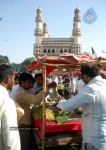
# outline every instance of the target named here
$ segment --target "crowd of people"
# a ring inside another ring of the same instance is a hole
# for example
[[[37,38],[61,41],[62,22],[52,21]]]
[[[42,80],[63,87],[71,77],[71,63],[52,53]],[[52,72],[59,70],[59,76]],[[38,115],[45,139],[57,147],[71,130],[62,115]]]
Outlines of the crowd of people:
[[[59,100],[58,104],[56,106],[55,111],[57,110],[71,111],[83,106],[82,129],[83,142],[82,145],[82,150],[106,150],[106,96],[105,92],[106,84],[106,80],[100,74],[100,69],[95,65],[89,64],[85,64],[81,66],[81,75],[75,77],[67,75],[61,76],[48,76],[46,84],[47,88],[46,92],[48,100],[51,100],[53,96],[53,88],[55,89],[61,84],[64,88],[60,90],[55,91],[57,95],[56,95]],[[34,138],[32,132],[33,128],[31,122],[31,107],[38,105],[42,102],[43,90],[43,78],[42,73],[38,73],[33,76],[31,73],[24,72],[19,75],[16,74],[11,66],[4,64],[0,65],[0,122],[1,120],[0,127],[0,150],[34,150]],[[68,92],[67,101],[61,101],[61,97],[66,95]],[[50,106],[50,109],[54,110],[54,107]]]

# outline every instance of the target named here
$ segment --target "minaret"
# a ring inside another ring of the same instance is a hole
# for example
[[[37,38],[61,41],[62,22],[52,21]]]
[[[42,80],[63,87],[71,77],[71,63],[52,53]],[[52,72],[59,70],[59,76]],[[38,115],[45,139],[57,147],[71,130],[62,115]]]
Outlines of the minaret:
[[[75,16],[74,17],[73,21],[74,21],[73,25],[73,29],[72,34],[74,38],[73,52],[76,54],[80,54],[82,49],[80,42],[81,31],[80,24],[81,22],[80,9],[76,8],[74,11]]]
[[[44,38],[48,38],[48,27],[46,22],[44,22],[43,25],[43,36]]]
[[[38,44],[41,44],[42,39],[43,35],[43,22],[42,13],[42,9],[40,8],[38,8],[37,11],[36,23],[36,27],[35,32],[34,34],[36,38],[36,42],[34,43]]]

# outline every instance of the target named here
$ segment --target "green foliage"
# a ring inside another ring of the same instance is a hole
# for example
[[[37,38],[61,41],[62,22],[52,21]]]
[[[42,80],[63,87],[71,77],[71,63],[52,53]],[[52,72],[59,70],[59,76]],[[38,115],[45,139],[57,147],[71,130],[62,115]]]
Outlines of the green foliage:
[[[21,72],[20,71],[21,64],[13,63],[9,64],[11,65],[13,69],[17,72]]]
[[[9,61],[9,58],[6,56],[0,55],[0,64],[4,64],[3,63],[7,64],[11,63]]]
[[[65,112],[62,110],[56,112],[54,112],[55,116],[55,117],[60,116],[68,116],[72,113],[70,112]]]
[[[35,59],[34,57],[29,57],[31,58],[26,58],[21,64],[21,71],[25,71],[25,67],[33,62]]]
[[[26,58],[22,63],[21,62],[22,66],[26,66],[33,62],[35,59],[34,57],[29,57],[31,58]]]
[[[14,62],[10,64],[16,72],[21,72],[26,71],[25,68],[25,67],[34,61],[36,59],[33,57],[29,57],[31,58],[27,58],[21,63],[16,63]]]

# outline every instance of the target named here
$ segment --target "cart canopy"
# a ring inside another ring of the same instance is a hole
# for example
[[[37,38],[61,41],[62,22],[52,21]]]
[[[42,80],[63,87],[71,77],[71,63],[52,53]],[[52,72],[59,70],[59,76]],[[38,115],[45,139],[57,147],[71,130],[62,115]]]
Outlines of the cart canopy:
[[[53,71],[55,69],[60,69],[64,68],[65,70],[65,68],[69,69],[70,68],[74,70],[79,70],[80,66],[85,63],[92,63],[96,64],[104,70],[106,70],[105,67],[106,69],[106,58],[100,57],[96,57],[92,55],[84,54],[78,55],[67,53],[63,53],[65,54],[62,54],[58,56],[38,56],[37,60],[33,61],[32,63],[27,66],[26,65],[26,70],[30,71],[28,70],[42,69],[43,64],[47,65],[46,66],[46,69],[47,75]]]

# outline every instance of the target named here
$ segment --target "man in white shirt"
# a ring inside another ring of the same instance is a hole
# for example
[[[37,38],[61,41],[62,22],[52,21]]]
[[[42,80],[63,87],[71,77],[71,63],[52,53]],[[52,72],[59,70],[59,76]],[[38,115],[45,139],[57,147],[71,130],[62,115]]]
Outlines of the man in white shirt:
[[[85,85],[84,81],[80,78],[76,83],[76,85],[77,93],[81,92],[83,89]]]
[[[17,89],[19,86],[19,75],[15,74],[14,83],[11,90],[9,94],[9,95],[14,101],[14,93]],[[11,95],[12,95],[12,96],[11,97]]]
[[[58,76],[54,76],[53,82],[54,81],[58,86],[59,79],[58,81]]]
[[[18,129],[17,120],[16,107],[14,101],[9,97],[8,92],[7,90],[11,90],[12,85],[13,86],[15,74],[11,66],[3,64],[1,65],[0,66],[0,150],[19,150],[21,149],[20,142],[20,138]]]
[[[64,102],[60,101],[57,105],[58,108],[63,110],[66,111],[71,111],[76,109],[80,107],[83,107],[82,127],[82,133],[83,139],[82,150],[106,150],[106,80],[102,78],[99,74],[99,70],[97,66],[92,64],[83,64],[81,68],[82,79],[85,83],[86,85],[81,92]]]
[[[15,95],[14,94],[17,90],[19,86],[19,84],[18,84],[14,86],[13,86],[11,91],[9,95],[13,100],[15,99]]]
[[[42,73],[37,73],[36,75],[35,73],[34,80],[35,78],[35,83],[33,87],[33,90],[35,94],[38,94],[43,88],[43,78]]]
[[[76,78],[72,77],[71,77],[68,88],[68,90],[70,94],[74,94],[76,91]]]

